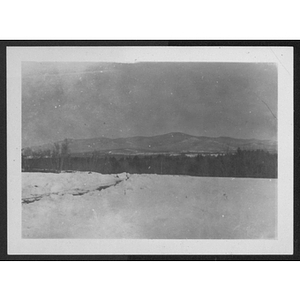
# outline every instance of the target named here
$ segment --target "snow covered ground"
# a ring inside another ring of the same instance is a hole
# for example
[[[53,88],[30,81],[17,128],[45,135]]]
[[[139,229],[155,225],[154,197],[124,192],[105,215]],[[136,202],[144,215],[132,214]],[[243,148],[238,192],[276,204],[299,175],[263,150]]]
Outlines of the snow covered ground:
[[[76,172],[59,174],[43,173],[22,173],[22,238],[108,238],[119,239],[123,238],[154,239],[275,239],[277,235],[277,179],[221,178],[193,177],[189,176],[147,175],[132,175],[124,173],[116,175],[105,175],[88,172]]]

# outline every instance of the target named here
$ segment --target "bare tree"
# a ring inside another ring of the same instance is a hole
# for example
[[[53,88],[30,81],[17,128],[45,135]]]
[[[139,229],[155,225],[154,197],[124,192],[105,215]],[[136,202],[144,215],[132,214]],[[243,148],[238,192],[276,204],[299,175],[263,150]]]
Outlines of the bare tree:
[[[66,139],[62,142],[61,147],[61,152],[60,154],[61,158],[60,171],[62,171],[65,160],[69,155],[70,153],[69,145],[69,141],[70,140]]]
[[[59,169],[59,165],[61,149],[60,144],[56,142],[56,143],[53,144],[53,149],[51,154],[52,160],[52,164],[54,164],[54,168],[57,172]]]
[[[55,142],[53,145],[53,149],[51,154],[52,160],[55,166],[55,168],[56,170],[61,172],[63,168],[65,161],[65,159],[69,156],[70,152],[69,147],[69,143],[70,143],[68,139],[65,139],[63,142],[59,143],[60,142]]]

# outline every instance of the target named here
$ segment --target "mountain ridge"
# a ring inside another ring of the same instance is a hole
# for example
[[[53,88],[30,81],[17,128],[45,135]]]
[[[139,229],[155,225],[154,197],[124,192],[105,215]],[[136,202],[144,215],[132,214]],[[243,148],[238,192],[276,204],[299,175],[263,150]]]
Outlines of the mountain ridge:
[[[110,138],[104,137],[81,139],[67,139],[69,146],[70,154],[80,154],[94,152],[94,151],[113,154],[117,152],[118,154],[139,153],[186,153],[190,152],[195,153],[223,153],[235,151],[238,147],[244,150],[257,150],[259,149],[271,152],[277,152],[277,141],[271,140],[249,139],[241,139],[223,136],[218,137],[198,136],[191,135],[180,132],[171,132],[166,134],[151,136],[137,136],[121,138]],[[48,143],[38,146],[27,147],[21,150],[36,152],[53,149],[53,144]],[[56,143],[62,144],[63,140]]]

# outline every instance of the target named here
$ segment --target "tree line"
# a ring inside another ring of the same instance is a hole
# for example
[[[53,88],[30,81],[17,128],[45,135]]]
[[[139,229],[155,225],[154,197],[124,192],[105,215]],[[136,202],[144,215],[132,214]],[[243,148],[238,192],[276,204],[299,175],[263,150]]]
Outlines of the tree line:
[[[265,178],[277,178],[277,154],[272,154],[263,150],[243,150],[239,149],[235,152],[217,156],[203,155],[200,154],[193,157],[183,154],[175,156],[167,155],[123,155],[104,155],[99,152],[94,152],[88,156],[76,157],[69,154],[67,141],[55,147],[53,152],[41,153],[33,155],[29,159],[27,155],[22,155],[22,170],[26,172],[35,171],[62,172],[60,171],[88,171],[97,172],[105,174],[113,174],[125,172],[135,174],[155,174],[178,175],[203,176],[212,177],[242,177]]]

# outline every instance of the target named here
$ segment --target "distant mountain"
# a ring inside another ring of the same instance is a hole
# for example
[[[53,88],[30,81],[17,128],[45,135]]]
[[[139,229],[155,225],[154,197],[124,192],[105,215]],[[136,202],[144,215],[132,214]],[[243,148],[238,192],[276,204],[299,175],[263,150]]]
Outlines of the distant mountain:
[[[277,152],[277,142],[269,140],[247,139],[239,139],[228,137],[217,137],[194,136],[178,132],[171,133],[149,137],[139,136],[135,137],[111,139],[102,137],[98,138],[80,139],[68,139],[70,152],[72,154],[78,154],[89,153],[95,151],[99,151],[103,153],[118,154],[140,154],[163,153],[225,153],[235,151],[238,147],[244,150],[253,150],[260,149],[272,152]],[[53,150],[53,144],[46,144],[44,145],[24,148],[34,151],[45,150]]]

